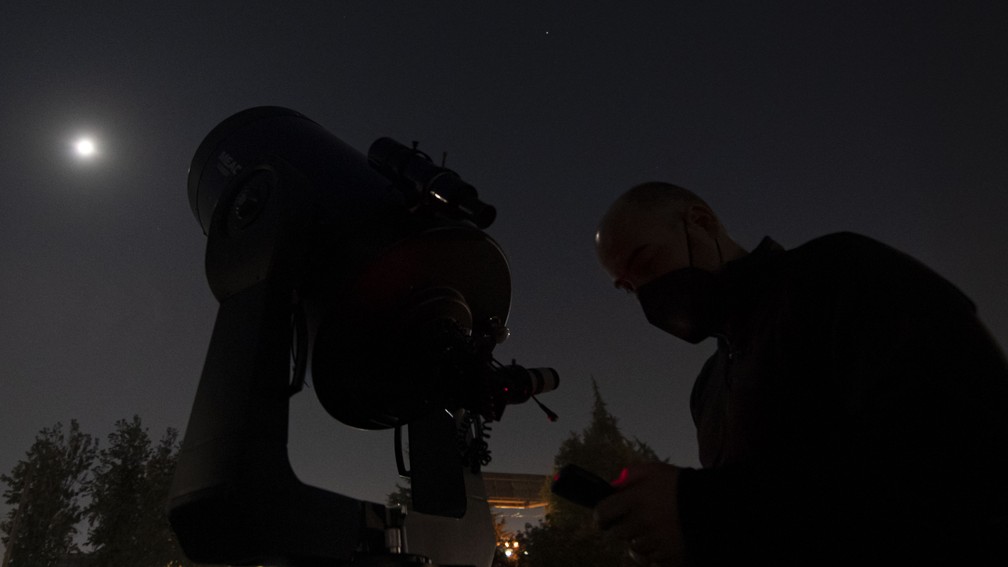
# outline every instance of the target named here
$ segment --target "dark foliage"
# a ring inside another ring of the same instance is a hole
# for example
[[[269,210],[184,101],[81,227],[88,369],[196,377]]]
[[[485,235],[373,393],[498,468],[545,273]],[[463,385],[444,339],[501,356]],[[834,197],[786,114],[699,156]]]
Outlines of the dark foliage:
[[[625,545],[607,536],[595,526],[590,510],[549,494],[549,511],[542,522],[535,526],[528,525],[518,536],[521,547],[528,553],[520,555],[519,564],[525,567],[561,567],[571,565],[582,567],[611,567],[621,565],[635,565],[627,556]],[[567,464],[574,463],[606,479],[616,478],[622,469],[629,464],[660,461],[657,455],[646,443],[626,438],[619,429],[617,419],[609,413],[596,384],[593,382],[595,398],[591,424],[580,433],[573,433],[562,443],[553,463],[557,470]]]
[[[81,501],[98,442],[91,436],[81,432],[78,423],[74,419],[66,432],[61,423],[41,430],[23,460],[19,461],[9,474],[0,475],[0,480],[7,485],[3,495],[6,503],[12,506],[7,517],[0,525],[5,545],[4,567],[41,567],[56,566],[64,557],[79,551],[75,541],[77,526],[84,516]]]

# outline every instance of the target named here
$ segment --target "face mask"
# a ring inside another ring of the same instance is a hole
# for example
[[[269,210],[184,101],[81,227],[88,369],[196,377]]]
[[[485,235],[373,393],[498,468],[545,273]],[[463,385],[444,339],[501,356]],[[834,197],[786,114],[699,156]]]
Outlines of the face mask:
[[[687,232],[686,240],[690,263],[688,267],[669,272],[638,288],[636,294],[647,319],[652,325],[688,342],[695,344],[716,333],[722,321],[723,300],[721,291],[722,279],[716,274],[693,266],[689,236]],[[717,243],[720,264],[721,254],[719,243]]]

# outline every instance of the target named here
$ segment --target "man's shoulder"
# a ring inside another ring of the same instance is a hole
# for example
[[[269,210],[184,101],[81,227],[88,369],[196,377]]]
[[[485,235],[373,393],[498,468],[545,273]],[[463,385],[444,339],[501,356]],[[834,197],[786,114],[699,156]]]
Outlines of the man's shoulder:
[[[893,248],[879,241],[867,236],[852,232],[837,232],[815,238],[791,250],[795,256],[803,256],[812,259],[822,258],[835,261],[846,259],[850,257],[865,255],[881,255],[902,254]]]
[[[971,311],[975,309],[971,301],[949,281],[914,257],[870,237],[852,232],[838,232],[816,238],[787,252],[791,275],[809,283],[834,289],[845,288],[852,293],[858,289],[876,296],[896,296],[908,299],[926,294],[946,295],[963,301]]]
[[[788,251],[786,263],[802,270],[809,270],[836,277],[840,277],[877,272],[899,272],[924,270],[930,272],[924,265],[910,256],[886,244],[867,236],[851,232],[837,232],[818,237]]]

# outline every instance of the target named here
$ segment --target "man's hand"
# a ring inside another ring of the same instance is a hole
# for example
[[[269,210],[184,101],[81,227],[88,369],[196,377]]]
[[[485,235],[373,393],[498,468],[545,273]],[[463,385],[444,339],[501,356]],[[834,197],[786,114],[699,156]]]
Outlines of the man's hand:
[[[599,502],[595,509],[595,518],[600,529],[609,531],[619,538],[628,542],[632,558],[645,565],[676,566],[685,565],[681,528],[679,520],[677,496],[678,468],[672,465],[661,463],[639,464],[624,470],[620,477],[611,483],[618,491]]]

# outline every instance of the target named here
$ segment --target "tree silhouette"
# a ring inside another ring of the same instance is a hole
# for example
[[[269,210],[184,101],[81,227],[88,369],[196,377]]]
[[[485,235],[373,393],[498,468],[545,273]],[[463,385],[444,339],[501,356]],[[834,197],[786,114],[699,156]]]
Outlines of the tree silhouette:
[[[552,494],[548,493],[549,510],[542,522],[535,526],[528,525],[518,538],[523,550],[528,553],[519,555],[520,564],[527,567],[557,567],[569,565],[609,567],[621,565],[635,565],[627,556],[625,545],[601,532],[594,526],[591,510],[571,503]],[[627,439],[618,428],[618,421],[607,409],[596,382],[593,380],[594,403],[591,423],[580,433],[573,432],[562,444],[553,462],[556,470],[571,462],[607,479],[615,478],[626,465],[660,460],[652,448],[637,439]]]
[[[179,548],[168,522],[165,507],[178,449],[177,432],[169,427],[157,447],[152,447],[152,442],[139,417],[135,415],[131,421],[122,420],[116,421],[116,430],[108,436],[109,446],[101,450],[88,491],[91,501],[86,511],[91,527],[87,541],[93,548],[88,564],[98,567],[127,567],[139,565],[175,566],[191,565]]]
[[[74,539],[77,532],[76,526],[83,519],[83,509],[80,501],[96,451],[97,441],[91,436],[81,432],[77,420],[71,420],[69,431],[64,431],[62,423],[41,430],[23,460],[19,461],[9,474],[0,475],[0,481],[8,485],[3,494],[6,503],[12,506],[7,517],[0,525],[6,547],[2,567],[43,567],[54,566],[70,553],[79,551]]]

